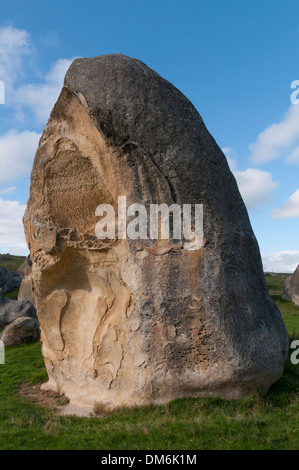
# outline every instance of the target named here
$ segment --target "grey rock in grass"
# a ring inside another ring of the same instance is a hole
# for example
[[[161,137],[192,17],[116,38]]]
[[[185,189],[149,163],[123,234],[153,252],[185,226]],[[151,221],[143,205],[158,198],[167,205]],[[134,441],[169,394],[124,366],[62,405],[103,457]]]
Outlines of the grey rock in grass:
[[[294,273],[290,276],[285,279],[283,286],[283,293],[282,297],[287,300],[292,302],[299,306],[299,264],[298,266]]]
[[[35,319],[37,318],[36,314],[36,310],[32,304],[28,301],[21,301],[11,300],[5,297],[0,288],[0,330],[2,330],[8,325],[17,319],[21,317],[30,317]]]
[[[21,279],[20,275],[16,272],[9,271],[6,269],[2,267],[0,267],[0,287],[3,293],[5,293],[9,292],[15,288],[19,288],[21,283]]]
[[[24,343],[33,342],[39,340],[40,336],[39,326],[37,319],[29,317],[22,317],[18,318],[8,325],[0,335],[0,339],[4,344],[6,346],[12,346],[19,345]]]

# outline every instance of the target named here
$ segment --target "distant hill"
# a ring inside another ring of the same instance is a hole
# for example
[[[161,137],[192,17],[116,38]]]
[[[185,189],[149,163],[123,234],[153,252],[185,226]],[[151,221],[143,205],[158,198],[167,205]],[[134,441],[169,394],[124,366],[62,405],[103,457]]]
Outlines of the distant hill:
[[[26,258],[25,256],[19,256],[7,254],[0,254],[0,267],[6,268],[7,270],[11,271],[15,271],[22,265]]]

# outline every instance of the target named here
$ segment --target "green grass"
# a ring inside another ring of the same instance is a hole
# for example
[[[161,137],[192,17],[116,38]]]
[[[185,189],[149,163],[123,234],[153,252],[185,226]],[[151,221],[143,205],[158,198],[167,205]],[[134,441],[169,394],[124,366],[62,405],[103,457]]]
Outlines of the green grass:
[[[26,258],[25,256],[7,255],[0,254],[0,266],[10,271],[15,271],[22,265]],[[3,257],[8,258],[6,259],[1,259]]]
[[[293,303],[286,300],[282,298],[282,294],[283,284],[284,280],[287,275],[283,275],[283,277],[279,277],[277,278],[266,274],[266,280],[269,292],[271,296],[276,303],[283,317],[285,324],[290,336],[293,337],[299,338],[299,307]]]
[[[90,418],[60,417],[50,410],[31,404],[24,399],[17,396],[19,385],[22,381],[38,382],[47,379],[38,343],[7,349],[6,364],[0,368],[0,449],[106,449],[110,450],[141,449],[147,450],[246,449],[299,449],[299,422],[298,418],[299,404],[298,388],[299,384],[299,367],[293,366],[288,361],[284,376],[272,388],[266,397],[254,396],[240,400],[222,400],[218,398],[202,399],[181,399],[164,406],[152,406],[129,410],[122,409],[102,418]]]
[[[100,418],[59,417],[52,411],[30,403],[25,399],[18,396],[19,384],[25,381],[35,383],[47,380],[39,343],[34,343],[16,347],[6,348],[6,364],[0,366],[0,449],[91,449],[124,450],[128,449],[159,450],[242,449],[299,449],[299,367],[287,361],[283,377],[272,387],[266,397],[255,395],[245,399],[235,400],[224,400],[217,398],[175,400],[168,405],[144,407],[135,409],[120,409],[109,415]],[[283,313],[290,335],[295,328],[299,331],[299,311],[292,303],[283,301],[281,297],[282,279],[266,277],[271,294],[283,309]]]
[[[19,290],[20,289],[16,288],[11,291],[5,294],[5,298],[6,297],[12,300],[18,300],[18,296]]]
[[[0,254],[0,263],[0,267],[2,267],[10,271],[17,271],[18,268],[22,265],[26,258],[25,256],[7,255]],[[19,290],[20,289],[16,288],[11,291],[10,292],[5,294],[6,297],[13,300],[17,300],[18,298],[18,294]],[[3,257],[5,257],[5,259],[1,259]]]

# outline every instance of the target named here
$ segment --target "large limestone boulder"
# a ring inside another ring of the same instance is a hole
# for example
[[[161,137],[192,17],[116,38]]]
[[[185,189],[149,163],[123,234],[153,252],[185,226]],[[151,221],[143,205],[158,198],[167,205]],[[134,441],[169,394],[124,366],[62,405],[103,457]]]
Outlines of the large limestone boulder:
[[[25,231],[33,265],[31,274],[41,330],[42,350],[49,377],[48,387],[65,393],[76,406],[92,406],[96,402],[107,403],[111,406],[161,403],[182,396],[220,395],[224,397],[240,397],[257,390],[264,393],[281,376],[288,349],[288,336],[279,311],[269,296],[265,282],[259,249],[235,180],[220,149],[207,130],[201,117],[188,99],[167,81],[138,60],[120,55],[108,55],[90,59],[76,59],[68,71],[62,91],[42,135],[33,166],[30,197],[24,219]],[[204,245],[199,249],[190,250],[181,240],[131,239],[99,240],[94,233],[99,218],[94,214],[99,204],[111,204],[117,210],[118,196],[127,196],[127,204],[204,204]]]
[[[38,323],[37,319],[29,317],[22,317],[18,318],[8,325],[0,335],[0,341],[2,341],[5,346],[12,346],[19,345],[24,343],[33,342],[39,340],[40,334]]]
[[[14,289],[15,288],[19,288],[21,283],[21,279],[20,275],[16,272],[8,271],[7,269],[0,267],[0,289],[1,289],[3,293],[7,293]]]
[[[4,328],[8,325],[17,319],[21,317],[29,317],[37,319],[36,313],[36,309],[34,307],[30,302],[25,300],[21,301],[11,300],[5,297],[0,288],[0,331],[5,329]]]
[[[295,304],[299,306],[299,264],[298,266],[294,273],[290,276],[285,279],[283,287],[283,293],[282,297],[287,300],[294,302]]]

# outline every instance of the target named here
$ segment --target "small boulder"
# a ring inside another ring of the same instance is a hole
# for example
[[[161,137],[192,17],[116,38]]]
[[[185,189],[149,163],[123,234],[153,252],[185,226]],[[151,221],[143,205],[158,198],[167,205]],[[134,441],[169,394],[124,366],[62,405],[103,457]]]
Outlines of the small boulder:
[[[290,276],[285,279],[283,287],[283,292],[282,297],[286,300],[294,302],[295,304],[299,306],[299,264],[298,266],[294,273]]]
[[[21,278],[18,272],[12,272],[7,270],[7,269],[0,267],[0,289],[1,287],[3,293],[5,294],[5,293],[9,292],[15,288],[19,288],[21,284]]]
[[[0,336],[0,340],[4,343],[5,346],[12,346],[35,341],[39,340],[40,334],[39,327],[37,319],[28,317],[22,317],[15,320],[4,329]]]
[[[21,301],[17,301],[8,299],[4,296],[0,288],[0,330],[4,330],[5,327],[17,319],[21,317],[28,317],[32,318],[37,319],[36,312],[35,308],[30,302],[25,300]]]

